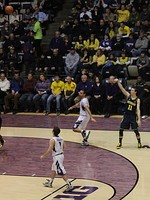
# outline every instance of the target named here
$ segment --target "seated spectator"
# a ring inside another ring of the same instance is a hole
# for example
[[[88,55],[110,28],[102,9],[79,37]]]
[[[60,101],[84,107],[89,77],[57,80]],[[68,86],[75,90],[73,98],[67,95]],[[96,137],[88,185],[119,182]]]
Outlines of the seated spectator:
[[[84,0],[75,0],[73,6],[73,8],[75,8],[80,11],[82,8],[86,6],[86,4]]]
[[[150,21],[150,14],[149,9],[147,5],[143,5],[142,12],[140,12],[140,16],[139,17],[141,22],[146,21]]]
[[[91,12],[86,8],[88,7],[83,7],[82,9],[82,13],[81,11],[79,18],[80,16],[80,21],[90,19],[88,18],[92,19],[92,15]]]
[[[60,33],[61,32],[57,31],[56,30],[55,35],[51,40],[49,45],[49,49],[53,52],[54,49],[56,49],[60,51],[61,53],[62,48],[63,40],[61,36],[60,37]]]
[[[101,40],[101,38],[102,40],[104,36],[107,28],[107,24],[105,23],[103,19],[100,19],[99,23],[96,30],[96,34],[100,42]]]
[[[24,19],[22,20],[27,19],[25,20],[30,20],[33,14],[32,9],[30,8],[26,8],[22,18]]]
[[[145,35],[145,34],[141,29],[139,37],[136,41],[135,44],[135,48],[132,52],[132,55],[135,57],[139,56],[142,51],[146,51],[148,47],[148,39]]]
[[[94,82],[92,89],[92,96],[90,100],[91,110],[92,114],[101,114],[102,112],[103,103],[104,97],[104,86],[101,81],[101,78],[98,76],[96,76]]]
[[[64,35],[69,35],[70,31],[68,28],[69,27],[67,21],[64,20],[60,26],[59,29],[58,29],[61,35],[62,38]]]
[[[0,13],[0,25],[4,25],[5,22],[9,20],[8,19],[7,16],[2,13]]]
[[[85,48],[88,49],[88,50],[92,55],[98,50],[99,46],[99,41],[95,36],[94,34],[91,34],[90,38],[85,42]]]
[[[119,8],[121,4],[121,1],[119,0],[109,0],[108,3],[109,8],[113,11],[111,12],[113,12]]]
[[[106,58],[102,50],[98,49],[100,50],[97,50],[97,51],[93,57],[91,65],[91,70],[92,68],[95,74],[100,73],[103,66],[105,64]]]
[[[20,52],[21,50],[21,43],[18,38],[15,38],[15,35],[12,33],[10,33],[9,38],[5,40],[4,45],[3,46],[6,53],[8,53],[10,49],[10,47],[14,47],[17,52]]]
[[[136,23],[139,19],[139,14],[135,8],[136,7],[132,7],[131,12],[129,18],[128,23],[130,27],[134,27]]]
[[[112,12],[111,12],[110,8],[107,7],[105,10],[105,13],[103,14],[103,18],[105,22],[105,23],[114,22],[118,19],[117,18],[116,14],[115,14]]]
[[[20,40],[20,37],[24,35],[24,27],[20,24],[18,20],[15,20],[12,25],[12,32],[15,36],[15,38],[19,38]]]
[[[74,95],[76,88],[76,84],[73,80],[72,82],[72,78],[69,76],[66,77],[66,82],[64,86],[64,94],[62,98],[62,103],[65,111],[64,112],[65,114],[69,114],[68,108],[72,106],[74,97]]]
[[[49,78],[48,80],[44,74],[40,74],[39,79],[36,84],[35,89],[36,94],[35,94],[33,98],[33,102],[35,106],[36,111],[37,113],[41,111],[41,108],[42,110],[43,108],[43,112],[46,112],[46,102],[50,92],[50,86],[51,84]],[[41,102],[42,104],[42,108],[41,107]]]
[[[10,35],[11,32],[12,34],[12,27],[10,25],[8,21],[6,21],[1,29],[1,33],[2,35],[6,40],[9,39]]]
[[[71,18],[69,21],[68,27],[67,25],[68,35],[71,35],[72,39],[75,40],[76,40],[81,33],[83,36],[83,32],[82,34],[83,30],[82,32],[83,26],[81,26],[81,25],[78,20],[79,19],[74,19],[73,23],[72,21],[71,23]]]
[[[7,95],[10,88],[10,82],[7,78],[4,72],[1,72],[0,75],[0,112],[3,112],[4,110],[3,106],[4,104],[4,97]]]
[[[123,39],[122,39],[120,34],[117,34],[116,37],[115,36],[112,40],[112,52],[115,56],[116,57],[120,57],[121,53],[124,49],[124,43]]]
[[[62,55],[67,55],[69,52],[72,46],[72,43],[70,38],[66,35],[63,37],[62,50]]]
[[[14,75],[14,76],[10,82],[10,93],[9,93],[4,97],[5,107],[4,114],[5,114],[11,111],[11,104],[13,104],[13,114],[16,114],[18,111],[19,101],[20,95],[21,97],[24,82],[22,78],[21,78],[19,73],[17,71]]]
[[[100,8],[98,6],[94,6],[94,7],[91,12],[92,14],[92,18],[94,22],[98,23],[100,19],[101,17],[102,19],[102,13],[101,15]]]
[[[81,100],[79,95],[78,94],[80,90],[82,90],[86,91],[86,98],[90,99],[91,98],[92,90],[92,84],[88,79],[87,75],[84,74],[81,76],[81,80],[80,81],[77,85],[75,93],[77,95],[74,100],[75,104],[79,102]]]
[[[123,69],[125,77],[127,80],[128,76],[128,72],[127,67],[130,63],[129,57],[127,57],[125,52],[123,52],[121,53],[121,57],[119,57],[117,61],[118,67],[118,73],[120,73]]]
[[[66,66],[65,67],[65,72],[67,76],[69,76],[74,77],[76,73],[78,67],[79,59],[79,55],[76,51],[74,47],[72,47],[70,51],[71,52],[67,54],[65,61]]]
[[[111,40],[115,35],[116,35],[118,30],[117,29],[117,28],[114,24],[113,22],[109,22],[108,27],[106,29],[105,34],[108,34]]]
[[[84,40],[82,35],[79,35],[79,36],[76,41],[75,43],[75,47],[76,51],[80,54],[85,47],[86,41]]]
[[[56,113],[58,117],[60,114],[60,106],[61,106],[60,104],[62,95],[64,88],[64,82],[60,80],[60,76],[58,75],[56,75],[55,78],[56,79],[52,82],[51,87],[51,93],[47,100],[46,107],[46,114],[44,115],[49,115],[51,111],[51,104],[54,99],[56,100]]]
[[[105,39],[101,40],[99,49],[100,49],[105,53],[103,54],[108,55],[111,50],[111,42],[110,38],[108,34],[105,34],[104,38]]]
[[[126,23],[122,22],[121,21],[120,26],[118,29],[118,34],[120,34],[122,38],[123,38],[127,39],[129,36],[130,32],[130,28],[126,25],[124,24]]]
[[[22,108],[23,110],[23,111],[27,112],[29,111],[33,111],[33,98],[35,90],[36,81],[33,77],[32,73],[28,73],[27,79],[25,81],[23,85],[23,88],[22,95],[19,100]]]
[[[82,31],[82,35],[86,38],[90,38],[91,34],[94,34],[95,35],[97,30],[97,26],[95,22],[93,22],[93,21],[90,17],[87,21],[86,23],[86,20],[84,24],[83,22],[81,27]]]
[[[64,74],[64,61],[61,55],[57,49],[54,49],[50,59],[50,64],[49,62],[50,66],[48,70],[48,73],[53,75],[58,74]]]
[[[133,52],[135,48],[135,44],[136,40],[134,38],[132,33],[128,36],[130,37],[126,40],[125,45],[125,51],[129,57],[132,57],[132,50]]]
[[[24,73],[26,75],[29,71],[33,71],[35,68],[35,60],[34,55],[35,49],[33,45],[33,43],[27,36],[24,40],[24,42],[21,47],[21,52],[23,53],[22,58],[22,63],[23,61],[22,68],[22,73]]]
[[[136,64],[138,67],[140,77],[141,75],[145,80],[146,76],[146,72],[149,71],[150,71],[150,62],[148,57],[145,52],[141,52],[141,53],[138,59],[137,60]]]
[[[91,63],[91,57],[88,50],[87,49],[83,49],[81,53],[79,67],[80,69],[78,70],[85,68],[83,69],[87,69],[87,71],[90,67]]]
[[[115,56],[113,55],[115,54],[110,53],[108,56],[108,57],[102,69],[101,73],[103,78],[106,78],[106,72],[115,76],[115,74],[116,76],[118,71],[117,64],[116,60],[117,62],[117,60]]]
[[[18,67],[19,59],[18,55],[14,47],[10,47],[10,49],[8,53],[6,58],[6,62],[5,63],[7,64],[8,70],[13,70],[11,71],[18,70],[19,70],[19,65]]]
[[[19,21],[19,19],[20,21],[19,16],[16,10],[14,10],[12,14],[9,15],[9,23],[12,24],[13,24],[15,20]]]
[[[50,61],[44,53],[42,53],[39,59],[38,59],[35,71],[38,73],[36,74],[43,73],[48,74],[50,71]]]
[[[3,48],[0,48],[0,71],[3,70],[4,70],[4,68],[7,56],[6,55],[4,52]]]
[[[105,115],[104,116],[105,118],[109,118],[113,111],[114,105],[115,104],[117,103],[118,99],[119,89],[117,84],[115,83],[114,82],[115,77],[114,76],[110,76],[108,82],[107,84],[106,82],[105,90],[105,94],[106,98],[105,96],[104,111]]]
[[[127,22],[129,19],[130,14],[129,10],[127,10],[126,6],[122,4],[121,7],[122,8],[117,10],[118,20],[119,24],[121,22]]]
[[[143,27],[142,26],[141,22],[138,20],[133,27],[132,31],[133,31],[134,38],[137,39],[138,39],[138,38]]]

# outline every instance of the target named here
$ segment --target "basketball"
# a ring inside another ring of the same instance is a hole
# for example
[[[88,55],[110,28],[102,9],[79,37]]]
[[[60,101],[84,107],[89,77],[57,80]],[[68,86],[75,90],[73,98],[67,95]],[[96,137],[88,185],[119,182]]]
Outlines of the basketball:
[[[14,10],[12,6],[6,6],[5,8],[5,12],[8,14],[12,14],[12,13]]]

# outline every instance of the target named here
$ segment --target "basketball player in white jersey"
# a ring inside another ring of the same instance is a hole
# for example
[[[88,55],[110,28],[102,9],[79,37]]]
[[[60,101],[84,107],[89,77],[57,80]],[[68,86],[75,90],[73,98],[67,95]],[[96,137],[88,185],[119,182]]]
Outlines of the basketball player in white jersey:
[[[79,93],[80,98],[81,96],[81,101],[74,105],[69,108],[68,110],[72,110],[72,109],[80,107],[80,114],[78,118],[73,127],[73,131],[76,132],[78,132],[82,134],[83,140],[81,144],[81,145],[86,146],[88,146],[89,145],[88,140],[90,133],[90,131],[88,130],[86,130],[87,125],[90,120],[93,122],[97,122],[96,121],[92,116],[91,112],[89,108],[89,102],[87,98],[85,96],[86,94],[84,90],[80,90]]]
[[[53,158],[53,162],[50,177],[51,178],[46,180],[48,181],[42,184],[46,187],[50,187],[51,189],[53,181],[56,175],[56,174],[61,175],[63,179],[66,183],[67,185],[67,189],[64,191],[67,192],[73,189],[73,187],[68,179],[66,175],[66,171],[63,165],[64,157],[64,150],[65,144],[63,138],[59,137],[60,130],[59,127],[54,127],[53,130],[53,137],[49,142],[49,146],[47,150],[40,158],[42,159],[47,156],[51,153],[52,153]]]

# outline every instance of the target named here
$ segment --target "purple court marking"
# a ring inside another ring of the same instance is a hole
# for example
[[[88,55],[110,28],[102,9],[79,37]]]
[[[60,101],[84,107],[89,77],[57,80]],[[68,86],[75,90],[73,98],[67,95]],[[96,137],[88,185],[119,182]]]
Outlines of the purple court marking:
[[[58,117],[54,116],[34,115],[24,115],[20,114],[14,115],[9,114],[7,115],[2,115],[3,121],[3,126],[8,127],[24,127],[43,128],[51,128],[55,125],[58,125],[60,128],[71,129],[78,116],[60,116]],[[87,128],[94,130],[112,130],[117,131],[119,128],[121,120],[121,118],[114,118],[112,117],[107,119],[102,117],[95,117],[97,121],[97,123],[89,123],[89,127]],[[142,121],[142,126],[140,127],[140,131],[149,131],[150,127],[149,126],[150,122],[150,118],[146,119],[147,120]]]
[[[65,166],[69,178],[76,178],[93,180],[102,182],[111,185],[116,191],[116,195],[111,199],[116,200],[123,198],[126,195],[133,189],[137,182],[138,178],[138,172],[136,168],[130,161],[123,157],[117,154],[107,150],[100,148],[92,146],[85,148],[80,148],[80,144],[75,143],[71,142],[67,142],[67,149],[70,150],[65,152]],[[6,171],[7,175],[30,176],[37,174],[34,176],[45,177],[49,177],[49,174],[51,166],[51,161],[52,161],[50,156],[41,162],[40,156],[47,148],[48,143],[48,139],[27,138],[17,137],[5,137],[6,142],[4,148],[0,150],[0,174]]]

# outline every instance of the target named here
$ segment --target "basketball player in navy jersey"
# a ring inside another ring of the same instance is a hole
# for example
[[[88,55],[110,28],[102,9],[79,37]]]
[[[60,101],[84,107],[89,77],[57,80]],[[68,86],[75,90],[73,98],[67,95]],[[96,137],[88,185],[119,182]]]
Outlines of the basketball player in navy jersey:
[[[4,140],[2,136],[0,134],[0,148],[2,148],[4,144]],[[1,112],[0,115],[0,128],[1,130],[2,123]]]
[[[53,137],[49,142],[49,146],[47,150],[40,158],[42,159],[47,156],[51,153],[52,153],[53,158],[53,162],[50,177],[50,179],[46,179],[48,180],[44,183],[42,184],[46,187],[48,187],[52,188],[52,184],[54,179],[56,175],[56,174],[61,175],[63,179],[66,182],[67,186],[67,190],[66,188],[65,192],[71,191],[73,188],[70,181],[68,179],[66,175],[66,171],[63,165],[64,157],[64,152],[65,144],[63,138],[59,137],[60,130],[59,127],[54,127],[52,133],[53,131]]]
[[[137,96],[137,89],[134,87],[132,87],[130,93],[124,89],[124,88],[121,83],[120,83],[118,79],[113,80],[116,82],[117,82],[119,87],[122,92],[126,97],[127,98],[125,112],[123,118],[123,119],[120,125],[119,136],[119,144],[117,145],[117,149],[120,149],[122,147],[123,133],[125,129],[129,129],[131,125],[131,127],[135,134],[138,142],[138,148],[141,148],[142,146],[140,136],[140,134],[138,130],[138,126],[141,126],[141,122],[140,107],[140,100]]]
[[[81,133],[83,138],[83,140],[81,144],[81,145],[86,146],[88,146],[89,145],[88,140],[90,133],[90,131],[88,130],[86,130],[87,125],[90,120],[93,122],[97,122],[96,121],[92,116],[91,112],[89,108],[89,104],[88,100],[85,96],[86,94],[84,90],[80,90],[79,93],[79,95],[81,99],[81,101],[74,105],[69,108],[68,110],[72,110],[72,109],[80,107],[80,114],[78,118],[73,127],[73,131],[76,132]]]

